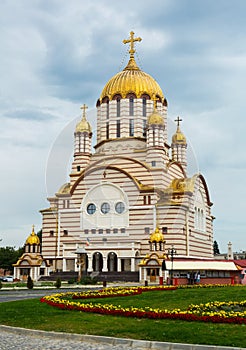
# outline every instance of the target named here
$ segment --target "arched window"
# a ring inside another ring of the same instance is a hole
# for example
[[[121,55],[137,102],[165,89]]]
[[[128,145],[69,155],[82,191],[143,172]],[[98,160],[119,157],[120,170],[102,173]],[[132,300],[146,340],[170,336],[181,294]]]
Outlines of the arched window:
[[[92,263],[93,271],[96,272],[101,272],[103,268],[103,257],[101,253],[99,252],[97,252],[93,254],[93,259]]]
[[[147,122],[145,118],[143,121],[143,134],[142,132],[143,137],[146,137],[146,126]]]
[[[129,122],[129,136],[134,136],[134,119],[130,119]]]
[[[120,125],[120,120],[117,120],[116,123],[116,137],[119,138],[120,138],[121,134],[120,129],[121,123]]]
[[[143,111],[142,112],[144,117],[146,117],[146,110],[147,112],[146,107],[146,97],[143,97],[142,102],[142,107]]]
[[[117,257],[116,253],[112,252],[111,251],[108,255],[107,261],[107,265],[108,271],[117,271]]]
[[[106,139],[109,139],[109,122],[106,122]]]
[[[106,104],[107,102],[106,111],[106,116],[108,120],[109,118],[109,100],[107,100]]]
[[[121,99],[119,97],[116,99],[117,103],[117,118],[121,117],[120,116],[121,107],[120,104]]]
[[[205,216],[206,210],[202,194],[199,190],[197,194],[196,193],[194,212],[194,228],[200,231],[206,231],[206,214]]]
[[[130,116],[134,116],[134,99],[135,98],[131,97],[129,99],[129,114]]]

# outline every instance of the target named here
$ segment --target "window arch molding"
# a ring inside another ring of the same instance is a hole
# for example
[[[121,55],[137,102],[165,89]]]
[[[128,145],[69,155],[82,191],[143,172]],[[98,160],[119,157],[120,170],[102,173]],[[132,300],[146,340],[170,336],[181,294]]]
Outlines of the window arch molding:
[[[99,229],[115,228],[120,229],[124,227],[125,228],[129,226],[129,205],[128,198],[126,194],[123,189],[116,185],[110,182],[103,182],[105,183],[98,184],[92,187],[86,194],[83,199],[81,203],[81,228],[84,229],[101,228]]]

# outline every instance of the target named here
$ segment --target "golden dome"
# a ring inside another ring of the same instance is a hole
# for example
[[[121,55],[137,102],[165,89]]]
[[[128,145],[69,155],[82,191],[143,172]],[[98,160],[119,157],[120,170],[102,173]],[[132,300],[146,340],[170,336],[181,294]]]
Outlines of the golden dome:
[[[186,145],[187,144],[186,139],[186,138],[182,132],[181,131],[179,127],[178,125],[176,133],[172,136],[172,143],[175,144],[182,144]]]
[[[178,116],[176,120],[174,121],[177,122],[177,128],[176,132],[172,137],[172,143],[175,144],[180,144],[187,145],[186,138],[182,132],[181,133],[180,126],[180,122],[183,120]]]
[[[149,241],[152,242],[164,242],[164,236],[157,227],[156,229],[150,236],[150,237]]]
[[[110,101],[117,94],[121,94],[122,98],[126,98],[129,93],[134,93],[138,99],[144,94],[148,94],[152,98],[158,96],[163,103],[164,97],[162,90],[159,85],[154,78],[153,78],[148,74],[140,70],[136,63],[134,58],[130,58],[128,64],[124,70],[118,73],[109,80],[105,86],[102,92],[100,98],[101,102],[104,97],[108,97]]]
[[[149,116],[148,121],[148,125],[154,125],[152,124],[160,125],[164,125],[164,121],[162,116],[158,113],[155,111]]]
[[[58,194],[69,194],[70,192],[70,183],[66,183],[62,185],[58,191]]]
[[[144,94],[148,94],[151,99],[158,97],[163,103],[164,99],[164,95],[159,85],[156,80],[146,73],[140,70],[135,61],[134,55],[135,51],[134,47],[134,43],[143,40],[139,37],[135,39],[134,34],[132,30],[130,33],[130,39],[124,40],[123,41],[124,44],[130,43],[129,55],[130,53],[130,58],[128,63],[124,70],[118,73],[109,80],[105,86],[102,92],[100,98],[101,102],[103,98],[108,97],[110,101],[117,94],[121,94],[122,98],[126,98],[129,93],[134,93],[138,99]]]
[[[86,132],[91,133],[91,127],[88,121],[83,117],[81,121],[76,125],[76,132]]]
[[[88,107],[84,104],[81,108],[83,111],[83,115],[81,120],[76,126],[76,132],[86,132],[91,133],[91,128],[90,124],[87,120],[86,118],[86,114],[85,112]]]
[[[38,237],[34,231],[34,224],[32,227],[32,232],[26,240],[25,244],[33,245],[34,244],[39,245],[40,243],[39,237]]]

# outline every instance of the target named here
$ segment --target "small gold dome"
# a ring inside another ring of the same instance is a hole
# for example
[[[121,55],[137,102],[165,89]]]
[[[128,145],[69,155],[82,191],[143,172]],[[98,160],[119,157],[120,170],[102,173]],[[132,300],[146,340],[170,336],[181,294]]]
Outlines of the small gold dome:
[[[104,97],[108,97],[110,101],[117,94],[121,94],[122,98],[126,98],[129,93],[134,93],[138,99],[144,94],[150,95],[151,100],[157,96],[161,99],[162,103],[164,100],[164,96],[162,91],[159,85],[154,78],[153,78],[148,74],[140,70],[136,63],[134,58],[131,57],[125,69],[114,76],[108,81],[103,90],[100,97],[100,102]]]
[[[70,183],[66,183],[62,185],[58,191],[58,194],[69,194],[70,192]]]
[[[158,113],[155,111],[149,116],[148,121],[148,125],[154,125],[152,124],[160,125],[164,125],[164,121],[162,116]]]
[[[187,144],[186,139],[186,138],[182,132],[181,131],[179,127],[178,127],[176,132],[172,137],[172,143],[175,144],[182,144],[186,145]]]
[[[152,242],[164,242],[164,236],[157,227],[156,229],[150,236],[150,237],[149,241]]]
[[[84,115],[82,119],[76,126],[76,132],[86,132],[91,133],[91,127],[88,121],[87,121],[85,116]]]
[[[40,243],[39,237],[38,237],[34,231],[34,226],[33,224],[32,231],[32,232],[26,240],[25,244],[33,245],[34,244],[39,245]]]

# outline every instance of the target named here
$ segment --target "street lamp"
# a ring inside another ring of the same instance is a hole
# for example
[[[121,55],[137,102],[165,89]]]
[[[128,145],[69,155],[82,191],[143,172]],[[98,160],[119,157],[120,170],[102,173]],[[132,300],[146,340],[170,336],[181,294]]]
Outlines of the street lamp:
[[[178,254],[177,253],[177,252],[172,244],[171,248],[168,249],[168,254],[171,258],[171,263],[170,278],[170,284],[173,285],[173,265],[174,255]]]
[[[78,267],[79,266],[78,277],[78,281],[79,283],[82,277],[83,271],[83,269],[86,265],[86,256],[87,254],[85,249],[83,248],[77,248],[77,251],[74,253],[78,255],[77,262]]]

